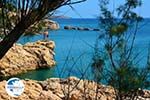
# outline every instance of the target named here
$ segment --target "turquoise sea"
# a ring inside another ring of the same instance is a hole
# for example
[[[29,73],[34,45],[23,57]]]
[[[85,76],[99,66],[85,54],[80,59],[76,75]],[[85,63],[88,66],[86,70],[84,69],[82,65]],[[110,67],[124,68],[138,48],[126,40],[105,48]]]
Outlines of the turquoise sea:
[[[49,30],[49,39],[55,41],[56,46],[55,51],[55,59],[57,63],[56,67],[45,69],[41,69],[33,71],[29,71],[29,72],[23,74],[17,75],[17,77],[22,78],[28,78],[38,80],[44,80],[48,78],[55,77],[60,77],[64,78],[70,76],[74,76],[91,79],[92,77],[91,71],[90,68],[91,59],[94,51],[94,45],[97,37],[99,36],[100,32],[96,31],[87,31],[69,30],[65,30],[62,28],[66,25],[76,26],[92,28],[99,28],[99,23],[98,19],[53,19],[56,21],[60,24],[60,30],[54,31]],[[144,20],[140,25],[137,35],[135,44],[136,50],[140,51],[139,60],[139,65],[143,67],[146,62],[148,47],[150,43],[150,19],[144,19]],[[38,36],[28,37],[21,37],[19,41],[18,42],[22,44],[24,44],[28,42],[33,42],[43,38],[43,36],[41,35],[36,35]],[[86,76],[82,77],[84,73],[85,75]]]

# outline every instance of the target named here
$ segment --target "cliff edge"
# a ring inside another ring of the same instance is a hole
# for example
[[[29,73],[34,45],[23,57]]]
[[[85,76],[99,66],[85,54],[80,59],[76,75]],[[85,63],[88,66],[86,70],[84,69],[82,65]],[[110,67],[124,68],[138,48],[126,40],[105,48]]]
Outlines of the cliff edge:
[[[51,67],[55,65],[55,62],[53,58],[54,54],[53,50],[55,46],[55,43],[52,41],[39,41],[32,43],[28,43],[24,45],[18,44],[14,44],[14,45],[0,61],[0,76],[3,77],[15,75],[21,73],[23,73],[30,70],[34,70],[40,68],[47,68]]]

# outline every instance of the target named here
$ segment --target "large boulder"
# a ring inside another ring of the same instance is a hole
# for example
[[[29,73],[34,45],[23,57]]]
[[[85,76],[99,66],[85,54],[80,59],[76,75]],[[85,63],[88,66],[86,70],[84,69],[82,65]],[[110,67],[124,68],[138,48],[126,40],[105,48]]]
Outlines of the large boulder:
[[[60,27],[58,23],[54,21],[46,19],[44,21],[46,25],[47,28],[51,30],[58,30]]]
[[[52,41],[39,41],[32,43],[28,43],[24,45],[18,44],[14,44],[14,45],[0,61],[0,75],[1,77],[10,76],[25,72],[29,70],[32,70],[40,68],[46,68],[51,67],[55,65],[55,62],[53,58],[54,54],[53,50],[55,46],[54,42]]]
[[[0,82],[0,100],[116,100],[116,96],[114,88],[110,87],[112,86],[107,86],[100,84],[95,83],[97,82],[92,81],[79,79],[75,77],[71,77],[67,79],[53,78],[51,78],[44,81],[40,81],[28,80],[23,80],[23,82],[25,85],[25,89],[22,95],[16,98],[12,97],[11,97],[7,94],[5,89],[6,81],[4,81]],[[150,100],[150,91],[143,91],[143,93],[142,94],[138,96],[136,100]],[[131,100],[129,99],[128,99],[126,100]]]

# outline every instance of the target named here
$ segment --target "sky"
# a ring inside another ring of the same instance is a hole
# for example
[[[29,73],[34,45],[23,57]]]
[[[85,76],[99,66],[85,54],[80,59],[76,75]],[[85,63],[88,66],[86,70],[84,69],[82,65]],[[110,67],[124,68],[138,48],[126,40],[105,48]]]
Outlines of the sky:
[[[61,15],[67,16],[73,18],[95,18],[99,16],[100,12],[99,4],[99,0],[88,0],[85,2],[83,2],[79,4],[72,5],[75,10],[74,9],[72,10],[69,6],[65,6],[58,9],[58,14]],[[137,9],[136,10],[137,14],[138,13],[145,18],[150,18],[150,0],[142,0],[143,3],[142,7],[141,7]],[[115,6],[116,7],[118,6],[116,5],[122,4],[124,0],[111,0]],[[110,8],[112,7],[111,5]]]

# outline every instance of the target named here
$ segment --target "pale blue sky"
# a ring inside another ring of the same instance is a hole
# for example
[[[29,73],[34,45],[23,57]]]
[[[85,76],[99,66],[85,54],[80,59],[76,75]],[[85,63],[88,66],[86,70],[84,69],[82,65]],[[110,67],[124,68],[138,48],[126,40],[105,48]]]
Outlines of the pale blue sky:
[[[61,7],[59,10],[58,8],[59,12],[59,15],[63,15],[72,17],[73,18],[93,18],[98,17],[99,13],[100,13],[99,6],[99,0],[86,0],[88,1],[79,4],[73,5],[73,6],[77,12],[73,11],[72,10],[69,6]],[[148,18],[150,18],[150,0],[142,0],[143,2],[143,3],[142,7],[136,10],[141,16]],[[110,0],[114,2],[115,6],[116,6],[121,3],[123,3],[124,0]],[[110,9],[112,7],[111,5]]]

